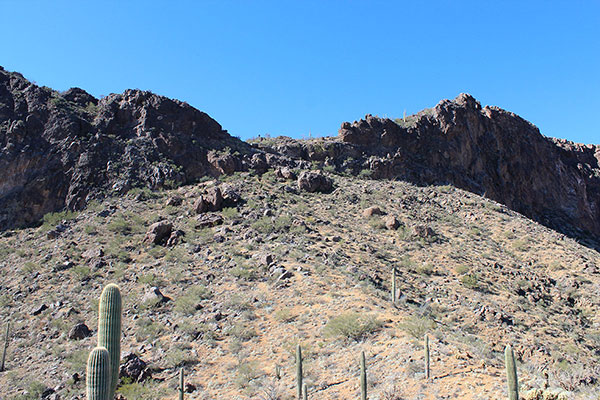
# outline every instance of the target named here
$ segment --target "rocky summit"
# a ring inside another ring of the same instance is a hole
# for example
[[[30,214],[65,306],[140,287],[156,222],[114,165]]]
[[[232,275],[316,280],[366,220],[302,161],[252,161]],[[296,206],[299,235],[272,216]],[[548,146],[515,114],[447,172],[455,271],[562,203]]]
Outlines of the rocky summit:
[[[600,245],[600,147],[544,137],[533,124],[510,112],[480,104],[467,93],[410,116],[395,120],[368,115],[361,121],[343,122],[336,137],[299,140],[286,137],[259,137],[246,142],[232,136],[206,114],[182,102],[135,89],[97,99],[77,87],[62,93],[31,83],[19,74],[0,69],[0,370],[0,400],[84,400],[87,378],[114,354],[94,347],[99,343],[120,344],[121,362],[109,372],[115,376],[117,400],[190,399],[294,399],[304,390],[312,399],[349,399],[364,396],[372,400],[508,398],[510,376],[518,377],[519,399],[597,399],[600,392]],[[88,355],[94,354],[95,368],[88,367]],[[102,291],[110,287],[110,308]]]

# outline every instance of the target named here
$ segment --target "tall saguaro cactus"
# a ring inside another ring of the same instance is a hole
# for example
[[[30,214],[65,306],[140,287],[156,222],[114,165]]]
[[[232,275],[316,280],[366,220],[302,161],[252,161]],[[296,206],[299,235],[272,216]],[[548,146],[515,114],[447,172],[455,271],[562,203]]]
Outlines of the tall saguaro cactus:
[[[0,372],[3,372],[5,369],[5,362],[9,339],[10,329],[10,323],[7,323],[7,325],[5,333],[3,350],[2,357],[0,365]]]
[[[297,387],[297,398],[298,400],[302,400],[302,396],[303,382],[302,353],[301,347],[298,343],[296,351],[296,365]]]
[[[181,367],[180,372],[179,393],[179,400],[184,400],[184,369],[182,368]]]
[[[430,355],[429,342],[429,338],[427,334],[426,334],[424,338],[425,358],[425,376],[428,381],[430,378]]]
[[[395,304],[396,302],[397,287],[396,289],[397,274],[396,267],[394,266],[392,270],[392,279],[391,298],[392,304]]]
[[[361,373],[360,383],[361,387],[361,400],[367,400],[367,372],[365,354],[362,350],[361,355],[360,363]]]
[[[111,379],[110,358],[108,350],[103,347],[96,347],[90,354],[88,359],[86,376],[87,398],[89,400],[110,400],[110,385]]]
[[[518,378],[515,359],[514,358],[514,353],[512,347],[508,344],[505,349],[505,366],[507,375],[509,396],[509,400],[519,400],[518,387]]]
[[[120,350],[121,328],[121,320],[122,304],[121,295],[118,286],[114,284],[109,284],[104,289],[100,297],[99,310],[98,339],[98,347],[103,347],[107,349],[110,357],[110,362],[111,376],[109,398],[111,400],[114,398],[116,388],[119,378]]]

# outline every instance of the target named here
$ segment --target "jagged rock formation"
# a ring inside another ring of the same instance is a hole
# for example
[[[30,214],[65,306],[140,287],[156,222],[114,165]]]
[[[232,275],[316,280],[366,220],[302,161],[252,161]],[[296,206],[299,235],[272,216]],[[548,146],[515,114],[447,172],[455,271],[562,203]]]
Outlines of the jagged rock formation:
[[[547,225],[571,235],[586,233],[600,236],[600,146],[575,144],[567,141],[544,137],[535,126],[514,114],[496,107],[482,107],[471,95],[462,94],[452,101],[446,100],[405,120],[390,120],[367,115],[363,120],[342,124],[338,137],[303,141],[283,137],[255,142],[252,146],[231,136],[213,119],[185,103],[139,90],[130,90],[98,100],[81,89],[73,88],[62,94],[47,88],[34,85],[17,73],[10,73],[0,68],[0,171],[0,229],[34,223],[45,213],[65,208],[80,209],[91,199],[114,193],[122,193],[135,186],[162,187],[190,183],[205,175],[216,176],[249,169],[262,173],[275,166],[306,167],[309,162],[316,162],[345,173],[366,174],[378,179],[401,179],[423,184],[449,184],[486,196]]]
[[[600,236],[600,146],[575,144],[568,141],[544,137],[534,125],[514,114],[496,107],[482,107],[472,96],[463,93],[454,100],[443,100],[433,108],[425,110],[404,120],[390,120],[369,115],[355,123],[343,122],[337,139],[316,140],[305,142],[284,138],[273,143],[257,142],[256,147],[312,161],[320,161],[342,171],[351,171],[355,174],[367,171],[369,176],[379,179],[399,179],[424,184],[450,184],[493,199],[527,216],[568,234],[577,235],[585,232]]]
[[[135,186],[164,187],[192,182],[205,175],[217,175],[250,168],[265,170],[267,162],[278,163],[272,155],[268,160],[247,144],[231,136],[214,120],[186,103],[138,90],[128,90],[121,94],[112,94],[99,100],[79,88],[73,88],[62,94],[45,87],[40,87],[28,81],[21,74],[8,72],[0,67],[0,177],[0,229],[33,223],[46,213],[64,208],[80,209],[91,199],[111,193],[122,193]]]

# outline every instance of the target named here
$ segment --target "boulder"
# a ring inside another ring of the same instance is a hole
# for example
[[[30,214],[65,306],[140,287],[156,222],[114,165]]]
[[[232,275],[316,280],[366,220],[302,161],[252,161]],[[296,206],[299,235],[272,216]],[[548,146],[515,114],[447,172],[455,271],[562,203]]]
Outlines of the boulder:
[[[383,213],[379,207],[375,206],[371,206],[371,207],[366,208],[362,213],[364,217],[371,217],[377,215],[382,215]]]
[[[331,179],[320,172],[314,171],[303,171],[298,178],[297,183],[299,190],[302,190],[313,193],[314,192],[327,193],[331,191],[333,186],[333,183]]]
[[[166,221],[160,221],[151,225],[146,234],[144,238],[143,242],[158,245],[165,245],[172,232],[172,224]]]
[[[83,339],[92,335],[92,333],[86,324],[82,323],[79,323],[74,326],[71,329],[68,334],[68,338],[71,339],[75,340],[79,340]]]

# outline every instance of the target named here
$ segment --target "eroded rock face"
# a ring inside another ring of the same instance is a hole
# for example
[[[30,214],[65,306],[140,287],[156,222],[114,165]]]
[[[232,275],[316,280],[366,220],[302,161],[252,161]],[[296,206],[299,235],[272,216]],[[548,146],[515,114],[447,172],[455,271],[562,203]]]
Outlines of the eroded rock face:
[[[8,72],[0,67],[0,178],[0,229],[31,224],[37,221],[43,214],[65,208],[82,209],[90,199],[126,192],[133,187],[142,186],[157,188],[193,182],[204,175],[212,176],[250,168],[259,158],[252,156],[260,152],[238,139],[232,137],[215,121],[206,114],[181,101],[173,100],[144,91],[128,90],[121,94],[112,94],[99,100],[78,87],[61,94],[48,88],[36,86],[17,73]],[[270,159],[279,163],[279,157],[275,156]]]
[[[399,179],[421,184],[449,184],[488,197],[550,227],[572,236],[589,233],[597,238],[600,234],[600,145],[583,145],[543,136],[534,125],[514,114],[496,107],[483,107],[470,95],[462,94],[453,100],[443,100],[434,107],[402,120],[392,120],[368,115],[359,121],[342,123],[337,139],[302,141],[285,138],[260,148],[270,151],[296,155],[308,162],[331,166],[341,172],[368,176],[375,179]]]
[[[363,120],[350,124],[344,123],[339,133],[342,142],[363,148],[370,155],[369,168],[375,178],[398,178],[424,183],[450,183],[458,187],[483,195],[554,228],[570,225],[596,235],[600,235],[600,146],[575,144],[567,141],[544,137],[534,125],[514,114],[496,107],[482,107],[471,95],[462,94],[452,101],[446,100],[405,123],[368,116]]]

